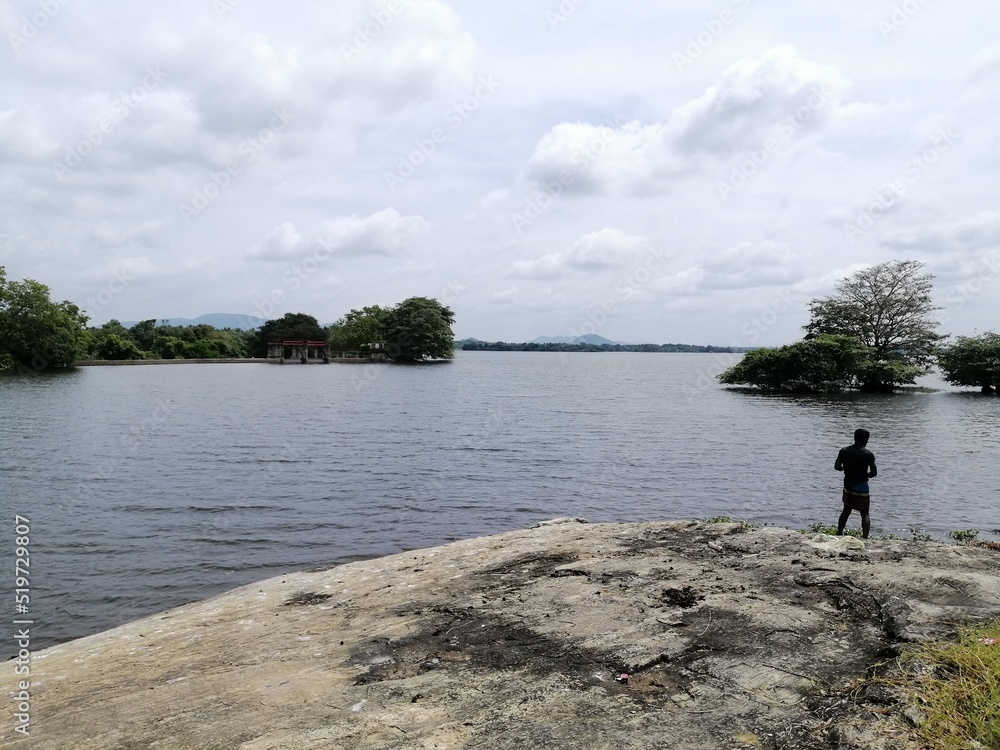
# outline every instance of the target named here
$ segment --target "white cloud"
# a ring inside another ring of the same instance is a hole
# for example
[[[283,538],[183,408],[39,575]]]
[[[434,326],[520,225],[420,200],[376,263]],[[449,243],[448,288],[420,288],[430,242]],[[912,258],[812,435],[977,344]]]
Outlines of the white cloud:
[[[425,275],[433,270],[437,267],[437,263],[412,260],[410,260],[400,266],[396,266],[390,269],[389,273],[393,275],[415,276],[420,275]]]
[[[520,294],[518,287],[514,286],[494,293],[490,295],[489,300],[493,304],[506,306],[515,305],[519,302]]]
[[[846,78],[835,68],[802,59],[792,47],[785,45],[773,48],[757,59],[746,58],[725,69],[719,81],[697,98],[674,109],[668,121],[643,125],[638,120],[620,125],[596,125],[579,122],[557,124],[541,138],[520,177],[552,192],[616,195],[663,192],[681,176],[705,165],[711,158],[731,158],[750,148],[762,149],[768,141],[781,142],[817,130],[829,122],[848,84]]]
[[[554,279],[571,270],[590,272],[617,269],[635,258],[638,254],[651,248],[651,242],[645,237],[629,235],[621,230],[606,228],[587,233],[575,241],[563,251],[546,254],[534,260],[516,261],[507,275],[518,278]]]
[[[758,147],[768,138],[777,138],[784,127],[807,132],[821,128],[838,104],[848,82],[837,69],[801,58],[792,46],[782,45],[770,50],[757,59],[746,58],[727,68],[718,83],[709,88],[702,96],[676,109],[671,117],[670,126],[676,146],[686,151],[727,156],[747,148]]]
[[[1000,247],[1000,214],[993,210],[986,210],[974,215],[943,222],[912,225],[886,232],[882,236],[882,243],[887,247],[897,251],[914,252],[938,256],[945,255],[953,256],[957,252],[961,254]]]
[[[278,261],[297,260],[320,253],[360,256],[376,255],[393,256],[402,253],[421,235],[429,228],[428,222],[419,216],[403,216],[393,208],[388,208],[364,218],[353,216],[324,221],[304,235],[290,222],[285,222],[274,228],[261,244],[247,252],[246,257],[251,260]]]
[[[969,61],[969,77],[973,79],[992,77],[1000,71],[1000,42],[993,42],[980,49]]]

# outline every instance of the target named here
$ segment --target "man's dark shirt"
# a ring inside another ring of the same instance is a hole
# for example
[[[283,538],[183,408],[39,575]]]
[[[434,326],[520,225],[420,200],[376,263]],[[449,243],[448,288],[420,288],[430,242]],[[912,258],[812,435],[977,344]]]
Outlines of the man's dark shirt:
[[[866,482],[869,477],[875,477],[877,473],[874,454],[866,448],[856,444],[840,449],[835,466],[838,470],[842,468],[844,472],[844,489],[849,489],[858,484]]]

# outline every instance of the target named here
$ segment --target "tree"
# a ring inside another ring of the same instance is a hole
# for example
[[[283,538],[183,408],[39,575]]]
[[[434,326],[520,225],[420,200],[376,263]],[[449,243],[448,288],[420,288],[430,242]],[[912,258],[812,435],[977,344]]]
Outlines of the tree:
[[[398,304],[389,311],[385,325],[385,340],[387,356],[395,362],[411,362],[427,359],[451,359],[454,355],[454,335],[451,327],[454,322],[454,315],[452,311],[435,300],[424,297],[412,297]]]
[[[156,319],[148,319],[135,324],[128,331],[131,339],[139,349],[148,352],[153,352],[156,348],[156,342],[160,335],[156,328]]]
[[[5,269],[0,266],[0,370],[16,368],[38,371],[48,369],[68,367],[85,351],[87,340],[85,329],[87,317],[76,305],[68,301],[58,302],[51,301],[48,287],[34,280],[8,281]]]
[[[325,341],[327,337],[327,331],[320,326],[316,318],[302,313],[287,313],[280,318],[268,321],[261,326],[252,340],[250,355],[258,357],[267,357],[267,342],[282,340],[302,340]]]
[[[934,306],[931,299],[932,275],[920,273],[924,263],[908,260],[883,263],[861,271],[837,283],[835,295],[810,301],[809,306],[811,320],[805,327],[808,338],[823,334],[850,335],[872,350],[871,362],[858,375],[862,390],[891,390],[896,383],[912,383],[915,377],[928,371],[934,359],[938,344],[944,337],[936,332],[937,324],[932,315],[939,308]]]
[[[718,376],[720,383],[750,385],[765,391],[798,393],[809,392],[835,392],[851,386],[858,372],[871,362],[871,350],[850,336],[821,334],[812,338],[777,348],[759,348],[747,352],[741,361]]]
[[[144,358],[144,354],[131,339],[112,333],[102,338],[95,351],[96,357],[103,360],[139,360]]]
[[[958,337],[956,343],[941,350],[938,356],[938,362],[946,380],[956,385],[979,387],[983,393],[993,393],[1000,390],[1000,334],[988,332],[976,337]]]
[[[365,307],[360,310],[353,309],[348,313],[328,328],[328,340],[333,350],[346,350],[359,349],[371,343],[386,341],[386,326],[391,313],[390,309],[375,305]]]

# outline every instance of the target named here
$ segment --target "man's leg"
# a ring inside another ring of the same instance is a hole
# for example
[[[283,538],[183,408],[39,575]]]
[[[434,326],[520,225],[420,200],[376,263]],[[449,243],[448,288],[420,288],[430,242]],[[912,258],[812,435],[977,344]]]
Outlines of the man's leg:
[[[851,513],[851,508],[845,504],[843,510],[838,519],[838,524],[837,535],[843,535],[846,524]]]
[[[863,538],[868,540],[870,528],[870,517],[868,512],[861,512],[862,522]]]

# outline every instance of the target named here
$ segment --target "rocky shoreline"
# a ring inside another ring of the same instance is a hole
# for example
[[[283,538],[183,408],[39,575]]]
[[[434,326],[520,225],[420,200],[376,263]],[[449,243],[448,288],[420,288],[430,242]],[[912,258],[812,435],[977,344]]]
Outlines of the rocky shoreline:
[[[1000,617],[1000,552],[982,547],[804,534],[791,530],[731,523],[683,522],[602,524],[563,519],[528,529],[314,571],[279,576],[31,655],[31,735],[24,741],[8,720],[0,748],[319,750],[323,748],[587,748],[762,748],[915,749],[903,696],[874,677],[893,669],[895,655],[915,641],[949,637],[960,624]],[[13,661],[2,672],[9,696],[18,690]]]

